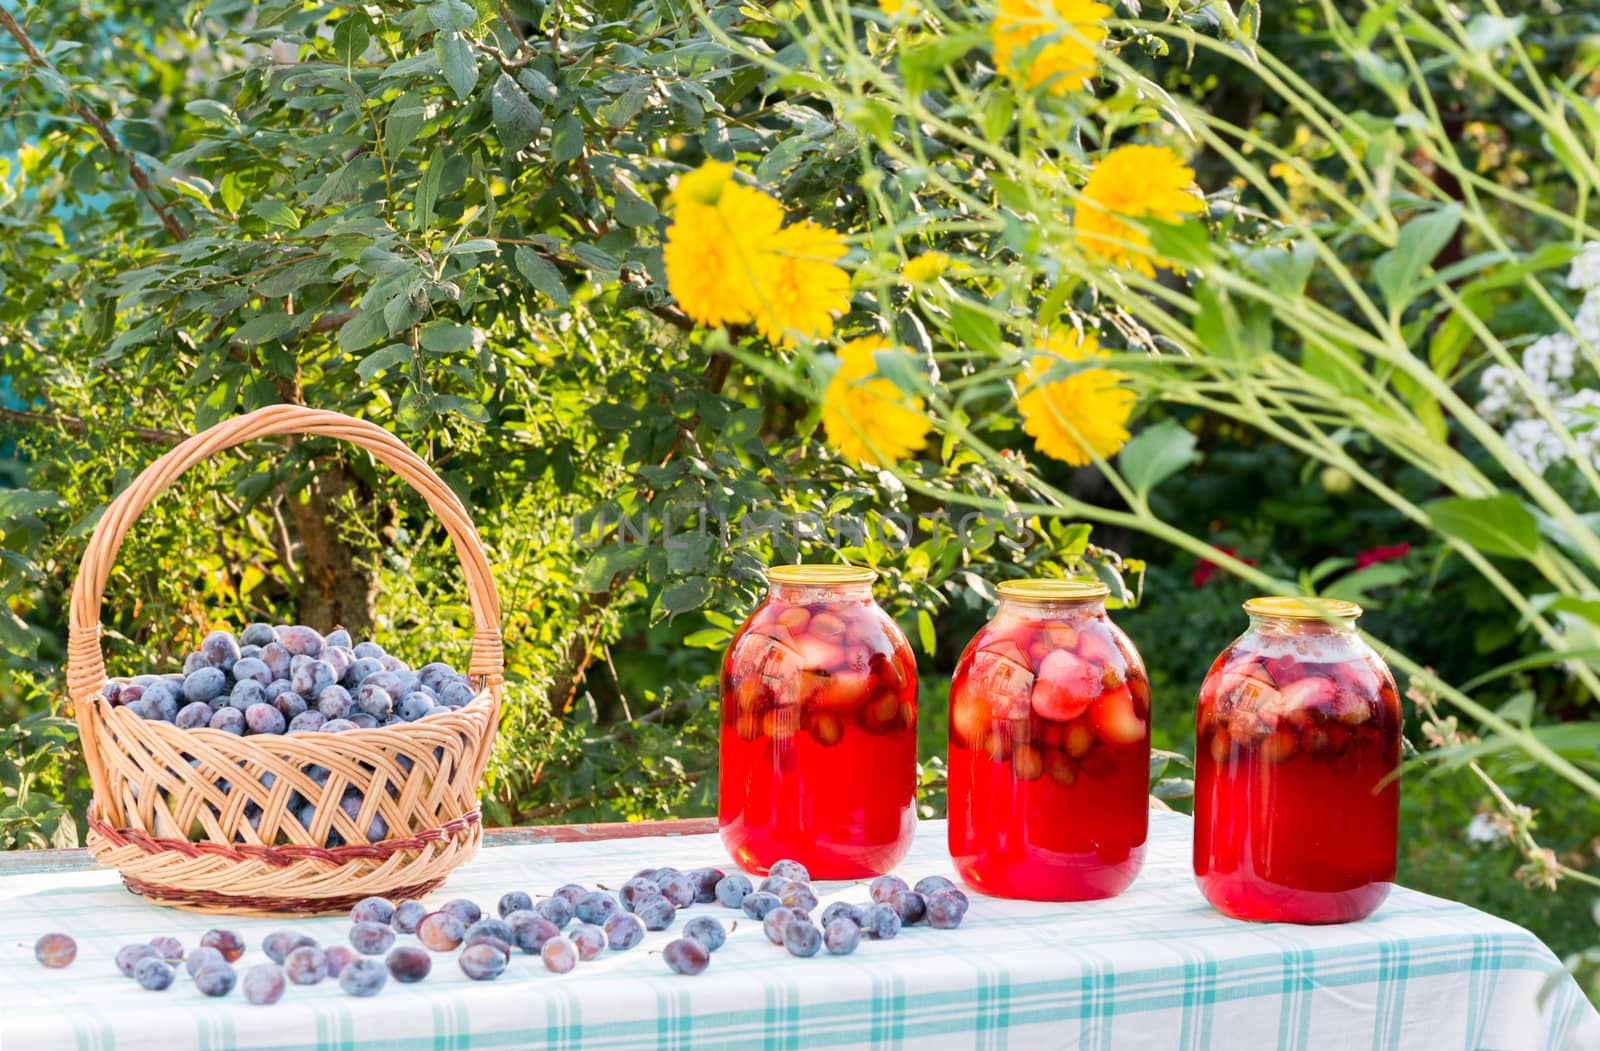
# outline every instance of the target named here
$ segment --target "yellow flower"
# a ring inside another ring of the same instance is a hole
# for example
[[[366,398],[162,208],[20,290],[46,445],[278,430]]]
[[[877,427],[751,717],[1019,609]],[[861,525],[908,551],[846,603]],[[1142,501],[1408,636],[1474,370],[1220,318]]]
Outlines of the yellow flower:
[[[670,290],[680,307],[693,319],[711,327],[752,321],[758,296],[755,281],[759,258],[783,223],[783,210],[776,200],[765,194],[732,181],[729,165],[712,162],[680,178],[672,196],[676,207],[673,224],[667,230],[663,259]]]
[[[920,16],[920,6],[917,0],[879,0],[879,9],[893,21],[910,20]]]
[[[887,466],[906,458],[909,454],[924,447],[931,425],[924,413],[923,398],[905,395],[893,382],[879,374],[874,354],[892,347],[883,337],[872,336],[851,340],[839,350],[840,364],[825,392],[822,409],[822,424],[828,440],[843,456],[863,464]]]
[[[1085,249],[1118,265],[1130,266],[1149,278],[1154,275],[1150,240],[1145,232],[1128,224],[1124,219],[1179,223],[1185,215],[1202,211],[1205,203],[1193,189],[1194,173],[1171,150],[1164,146],[1128,145],[1113,150],[1091,169],[1072,221]]]
[[[1047,84],[1047,91],[1058,96],[1086,88],[1097,66],[1096,47],[1104,41],[1108,32],[1102,21],[1112,13],[1111,7],[1093,0],[999,0],[991,31],[996,69],[1002,74],[1025,83],[1029,88]],[[1046,41],[1030,52],[1036,41],[1048,37]]]
[[[907,282],[914,285],[930,283],[947,272],[951,261],[943,252],[931,251],[917,256],[907,261],[900,269],[900,275]]]
[[[834,262],[845,254],[846,248],[838,233],[809,220],[802,220],[770,235],[756,259],[754,270],[755,295],[752,310],[758,330],[771,341],[791,346],[800,341],[825,338],[832,333],[834,315],[848,310],[849,276]]]
[[[1034,438],[1036,447],[1048,456],[1079,467],[1092,462],[1091,453],[1107,459],[1130,438],[1126,425],[1135,401],[1134,393],[1121,386],[1122,374],[1110,369],[1089,368],[1046,382],[1042,378],[1063,362],[1105,357],[1092,333],[1081,336],[1049,334],[1024,370],[1018,404],[1025,432]]]

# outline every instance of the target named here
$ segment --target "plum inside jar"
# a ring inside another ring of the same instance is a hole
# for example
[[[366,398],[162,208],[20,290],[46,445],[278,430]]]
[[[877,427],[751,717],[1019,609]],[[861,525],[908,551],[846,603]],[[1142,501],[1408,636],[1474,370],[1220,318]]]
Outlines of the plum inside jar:
[[[1386,666],[1353,629],[1360,610],[1352,602],[1312,605],[1289,597],[1249,601],[1252,627],[1217,658],[1201,690],[1196,721],[1195,870],[1202,892],[1219,911],[1240,919],[1308,923],[1348,922],[1370,915],[1386,897],[1395,874],[1401,713],[1395,683]]]
[[[770,594],[734,637],[723,664],[718,824],[731,855],[745,869],[762,874],[779,859],[798,859],[816,879],[855,878],[886,873],[906,855],[914,829],[917,670],[905,636],[871,598],[872,570],[843,566],[787,566],[769,570]]]
[[[1087,900],[1117,895],[1134,879],[1142,863],[1148,830],[1149,686],[1142,662],[1129,640],[1105,615],[1103,585],[1051,580],[1023,580],[1000,585],[1001,609],[964,650],[953,679],[950,698],[949,847],[959,873],[973,888],[998,896],[1035,900]]]

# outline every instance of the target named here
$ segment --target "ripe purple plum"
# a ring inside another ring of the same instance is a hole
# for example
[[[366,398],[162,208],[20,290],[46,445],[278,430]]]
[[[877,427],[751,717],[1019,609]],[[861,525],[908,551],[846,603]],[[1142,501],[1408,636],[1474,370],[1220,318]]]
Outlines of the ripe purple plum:
[[[587,892],[574,903],[575,916],[580,922],[601,925],[612,915],[623,910],[620,902],[611,894],[601,891]]]
[[[160,952],[148,943],[137,943],[124,946],[116,953],[115,960],[116,966],[125,977],[131,977],[137,964],[144,959],[160,959]]]
[[[324,949],[329,978],[339,978],[346,967],[362,958],[350,946],[336,945]]]
[[[688,907],[695,903],[697,894],[695,882],[686,874],[674,871],[670,876],[656,882],[662,896],[676,908],[680,909]]]
[[[314,985],[329,976],[329,961],[326,953],[315,944],[299,946],[289,952],[283,962],[286,975],[289,981],[298,985]]]
[[[158,991],[168,989],[176,976],[173,967],[166,963],[159,955],[141,958],[134,967],[133,976],[139,985],[147,990]]]
[[[397,932],[407,934],[416,933],[418,925],[427,914],[427,908],[420,901],[408,900],[396,905],[390,922]]]
[[[603,928],[609,947],[613,950],[625,950],[636,946],[645,937],[645,928],[635,915],[624,913],[618,913],[607,920]]]
[[[957,890],[937,892],[927,899],[926,916],[929,925],[937,929],[954,929],[960,926],[967,909],[967,898]]]
[[[224,707],[214,712],[209,722],[209,728],[240,736],[244,735],[246,725],[243,711],[232,707]]]
[[[307,710],[291,718],[287,728],[287,733],[317,732],[321,730],[328,720],[320,711],[312,710]]]
[[[428,949],[437,952],[452,951],[459,947],[465,936],[466,926],[456,914],[443,911],[426,914],[416,927],[416,937]]]
[[[44,967],[52,969],[65,968],[73,962],[77,953],[77,945],[74,939],[63,933],[52,932],[41,936],[35,943],[34,951],[36,960]]]
[[[870,897],[874,903],[888,903],[896,894],[911,890],[903,879],[892,875],[877,876],[869,886]]]
[[[671,926],[676,916],[676,910],[673,904],[664,897],[658,895],[644,898],[636,903],[634,913],[640,920],[647,930],[664,930]]]
[[[578,947],[570,938],[559,935],[546,941],[540,951],[540,955],[547,969],[555,973],[567,973],[573,970],[579,961],[580,955]]]
[[[468,978],[478,981],[495,980],[507,967],[507,957],[498,946],[486,941],[467,946],[459,955],[458,963],[462,971]]]
[[[283,996],[286,986],[284,973],[276,964],[265,963],[252,966],[245,972],[241,985],[246,1000],[253,1005],[269,1005],[278,1002]]]
[[[185,967],[189,975],[193,977],[201,970],[208,966],[227,965],[227,959],[216,947],[203,945],[188,955],[185,961]]]
[[[222,997],[228,995],[233,989],[238,978],[233,968],[225,963],[217,964],[213,963],[203,967],[194,974],[194,984],[202,994],[212,997]]]
[[[912,888],[926,898],[941,891],[952,891],[958,889],[955,883],[946,877],[934,875],[922,878]]]
[[[617,892],[625,910],[632,912],[638,902],[646,897],[661,894],[660,889],[654,881],[644,876],[635,876],[624,882]]]
[[[316,946],[316,940],[298,932],[286,930],[280,930],[267,935],[262,944],[263,951],[274,964],[283,964],[290,952],[304,946]]]
[[[395,905],[387,899],[380,896],[369,896],[356,903],[351,909],[350,918],[352,923],[363,923],[390,924],[395,916]]]
[[[846,955],[854,952],[861,939],[861,929],[849,916],[840,916],[826,923],[823,932],[823,943],[828,953],[834,955]]]
[[[391,950],[386,958],[386,963],[390,974],[396,981],[408,984],[418,982],[427,977],[431,970],[431,958],[428,953],[421,949],[409,946],[401,946]]]
[[[763,919],[771,910],[782,906],[781,901],[774,895],[769,892],[758,891],[747,895],[742,900],[741,907],[745,914],[754,919]]]
[[[912,890],[906,890],[897,893],[891,897],[887,903],[898,913],[904,926],[911,926],[922,922],[927,912],[927,899],[922,895]]]
[[[587,888],[574,884],[565,884],[554,892],[555,896],[562,897],[575,906],[578,899],[590,892]]]
[[[207,665],[199,668],[185,675],[181,688],[182,697],[189,702],[208,702],[221,695],[228,687],[228,674],[220,668]]]
[[[674,973],[692,976],[702,974],[710,964],[711,952],[700,942],[691,938],[679,938],[668,943],[663,951],[663,957],[668,966]]]
[[[519,910],[509,914],[504,921],[513,933],[513,943],[530,955],[539,952],[548,940],[560,934],[560,927],[533,910]]]
[[[565,898],[557,896],[542,900],[533,906],[533,911],[551,922],[558,928],[563,928],[575,917],[574,908]]]
[[[704,867],[691,870],[687,875],[695,887],[695,903],[707,904],[717,900],[716,892],[719,882],[725,878],[725,874],[722,870],[712,867]]]
[[[717,883],[715,889],[715,897],[718,903],[730,909],[739,909],[746,897],[753,893],[754,889],[748,877],[740,873],[735,873],[726,876]]]
[[[810,882],[810,874],[804,865],[797,861],[789,859],[784,859],[776,862],[769,869],[769,875],[801,882]]]
[[[210,665],[225,671],[231,670],[240,656],[240,644],[232,633],[224,630],[210,632],[202,641],[199,651]]]
[[[280,626],[276,631],[277,643],[281,645],[292,655],[301,655],[315,658],[321,654],[325,644],[321,635],[312,628],[298,626]]]
[[[721,922],[710,916],[699,916],[687,921],[683,931],[684,936],[698,940],[707,948],[708,952],[714,952],[726,942],[726,931]]]
[[[493,917],[484,917],[468,927],[464,937],[465,941],[470,943],[484,937],[489,937],[508,945],[513,944],[516,940],[516,936],[512,929],[504,920]]]
[[[576,945],[581,961],[589,961],[600,955],[607,946],[607,938],[603,928],[590,924],[578,924],[566,936]]]
[[[257,703],[249,706],[244,712],[247,732],[251,734],[282,734],[286,728],[286,721],[284,715],[273,703]]]
[[[371,922],[361,922],[353,925],[349,932],[348,939],[352,947],[358,952],[366,956],[382,955],[394,944],[395,933],[391,927],[386,924]]]
[[[783,944],[790,953],[798,957],[810,957],[816,955],[821,946],[822,934],[810,920],[797,917],[789,921],[784,930]]]
[[[482,918],[482,910],[476,903],[468,899],[454,899],[441,906],[440,911],[453,914],[465,925],[470,926]]]
[[[890,904],[878,903],[871,906],[867,911],[863,928],[871,937],[881,940],[889,940],[898,935],[902,926],[902,921],[898,913]]]
[[[356,958],[343,967],[339,975],[340,988],[348,995],[359,997],[369,997],[377,995],[387,982],[388,972],[383,962],[369,958]]]

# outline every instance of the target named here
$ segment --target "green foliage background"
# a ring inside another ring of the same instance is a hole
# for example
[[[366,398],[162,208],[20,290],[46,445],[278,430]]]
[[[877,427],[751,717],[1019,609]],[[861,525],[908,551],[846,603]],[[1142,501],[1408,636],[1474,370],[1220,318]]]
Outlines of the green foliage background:
[[[745,362],[750,333],[696,330],[668,296],[659,256],[671,179],[708,158],[735,161],[791,210],[845,232],[861,231],[874,215],[857,132],[803,86],[777,84],[707,27],[765,55],[785,52],[782,26],[738,4],[465,2],[318,5],[286,0],[89,5],[50,0],[22,10],[0,36],[0,297],[9,488],[1,490],[0,722],[1,843],[11,848],[75,842],[86,790],[61,692],[66,595],[85,539],[105,501],[172,442],[229,415],[280,401],[337,409],[389,426],[426,456],[475,511],[502,589],[511,702],[484,798],[495,823],[701,815],[714,811],[716,663],[730,632],[758,599],[764,565],[836,554],[880,567],[880,600],[916,642],[922,667],[925,812],[941,812],[942,699],[955,653],[986,616],[992,581],[1083,557],[1110,569],[1113,550],[1151,563],[1145,602],[1122,621],[1151,660],[1159,746],[1188,751],[1192,698],[1208,661],[1238,629],[1246,586],[1221,574],[1196,585],[1194,559],[1130,534],[1036,521],[1030,545],[962,544],[936,524],[940,508],[892,477],[841,464],[818,440],[816,408]],[[167,667],[210,626],[259,618],[347,624],[416,659],[464,660],[467,615],[447,546],[416,500],[356,451],[313,441],[246,449],[192,474],[147,512],[121,558],[104,603],[112,672]],[[1197,439],[1205,461],[1157,490],[1159,511],[1287,578],[1341,587],[1373,608],[1369,630],[1461,679],[1537,648],[1482,581],[1397,514],[1297,455],[1199,411],[1169,417]],[[1565,952],[1593,942],[1585,893],[1520,890],[1516,852],[1469,844],[1464,829],[1486,795],[1456,768],[1407,786],[1403,881],[1511,915]],[[1166,53],[1150,39],[1138,60],[1168,87],[1319,161],[1267,95],[1242,88],[1211,55]],[[1292,59],[1352,111],[1370,105],[1379,88],[1320,61],[1327,35],[1308,4],[1253,11],[1261,43]],[[1546,807],[1540,834],[1575,867],[1594,867],[1594,807],[1565,806],[1556,780],[1510,757],[1504,772]],[[1462,90],[1463,134],[1481,136],[1480,165],[1493,177],[1539,180],[1537,128],[1485,119]],[[952,441],[910,465],[917,477],[1011,506],[1031,494]],[[1538,24],[1529,44],[1575,85],[1593,85],[1594,15]],[[875,537],[905,515],[916,525],[904,542],[806,539],[762,527],[772,512],[859,516]],[[1532,674],[1507,683],[1495,703],[1573,721],[1593,720],[1568,682]],[[908,346],[929,341],[902,294],[861,288],[846,324],[887,317]],[[1117,502],[1097,474],[1041,462],[1040,477],[1092,503]],[[1367,446],[1368,468],[1419,500],[1430,495],[1428,479]],[[1168,16],[1206,33],[1226,22],[1221,6],[1186,1]],[[1032,452],[1013,420],[981,420],[985,437],[1020,458]],[[1401,542],[1413,547],[1402,559],[1354,571],[1358,551]],[[639,544],[620,522],[653,522],[652,543]],[[1217,157],[1197,156],[1200,185],[1213,188]],[[1521,301],[1499,290],[1509,326]]]

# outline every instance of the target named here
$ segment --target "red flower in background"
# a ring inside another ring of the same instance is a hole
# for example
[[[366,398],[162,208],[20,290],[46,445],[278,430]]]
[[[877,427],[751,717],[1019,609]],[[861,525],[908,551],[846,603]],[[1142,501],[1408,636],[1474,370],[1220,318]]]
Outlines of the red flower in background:
[[[1404,557],[1410,550],[1410,546],[1407,542],[1393,545],[1375,547],[1356,553],[1356,568],[1359,569],[1380,563],[1391,561]]]
[[[1197,588],[1205,585],[1220,568],[1211,561],[1202,559],[1193,572],[1191,578],[1193,586]],[[1230,556],[1238,557],[1234,547],[1221,546],[1217,550]],[[1245,564],[1252,566],[1256,565],[1255,560],[1247,558],[1238,559]]]

